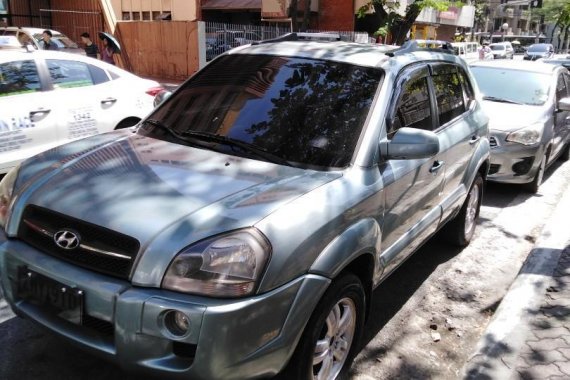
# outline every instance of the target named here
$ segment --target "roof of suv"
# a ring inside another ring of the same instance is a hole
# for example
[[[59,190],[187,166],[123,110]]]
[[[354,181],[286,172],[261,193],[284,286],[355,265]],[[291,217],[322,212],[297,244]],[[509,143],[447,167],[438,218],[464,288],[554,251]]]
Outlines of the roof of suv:
[[[231,50],[226,54],[239,54],[270,55],[296,57],[327,60],[348,63],[363,66],[376,67],[382,65],[385,61],[396,59],[385,53],[395,52],[399,47],[386,45],[361,44],[349,42],[286,41],[282,42],[266,42],[258,44],[246,45]],[[452,54],[422,50],[412,52],[398,56],[397,60],[405,64],[423,60],[445,60],[458,63],[462,63],[461,59]]]

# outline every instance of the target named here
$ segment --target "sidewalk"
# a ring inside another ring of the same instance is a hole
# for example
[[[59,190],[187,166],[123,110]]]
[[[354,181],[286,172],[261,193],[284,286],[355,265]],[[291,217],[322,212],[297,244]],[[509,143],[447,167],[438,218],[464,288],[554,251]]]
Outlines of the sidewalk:
[[[570,189],[567,188],[551,218],[544,227],[540,236],[513,284],[499,306],[491,322],[479,342],[474,353],[463,368],[463,378],[471,380],[490,379],[494,380],[537,379],[570,379]]]

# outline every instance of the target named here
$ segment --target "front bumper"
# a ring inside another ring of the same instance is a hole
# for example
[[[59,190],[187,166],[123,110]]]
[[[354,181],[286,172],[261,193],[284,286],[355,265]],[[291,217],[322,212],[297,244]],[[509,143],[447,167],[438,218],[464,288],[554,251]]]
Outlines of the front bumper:
[[[511,143],[504,145],[493,146],[491,150],[490,169],[487,179],[490,181],[517,184],[522,184],[531,182],[535,177],[544,154],[544,146],[540,144],[529,146],[518,144]],[[503,145],[505,139],[501,139]],[[496,142],[500,139],[496,137]]]
[[[125,281],[94,273],[48,256],[17,240],[8,240],[0,231],[0,282],[6,298],[15,313],[29,318],[97,355],[115,362],[125,369],[189,379],[240,379],[272,376],[279,372],[288,361],[316,304],[330,283],[329,278],[313,275],[305,275],[268,293],[244,299],[217,299],[188,295],[157,289],[135,287]],[[23,266],[39,274],[84,292],[84,314],[91,322],[88,326],[71,323],[38,306],[18,298],[16,294],[17,270]],[[186,314],[190,322],[190,333],[182,339],[169,335],[161,322],[163,313],[168,310],[177,310]]]

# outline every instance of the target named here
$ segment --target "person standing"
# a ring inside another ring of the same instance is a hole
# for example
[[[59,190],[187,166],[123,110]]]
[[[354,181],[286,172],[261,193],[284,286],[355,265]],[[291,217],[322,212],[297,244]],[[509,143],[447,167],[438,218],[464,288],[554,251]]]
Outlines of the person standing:
[[[85,46],[84,49],[87,56],[92,58],[99,59],[100,57],[98,46],[92,42],[89,33],[85,32],[81,34],[81,39]]]
[[[43,49],[46,50],[58,50],[58,47],[54,41],[52,41],[52,32],[49,30],[44,30],[42,34],[43,45]]]
[[[111,64],[115,65],[114,58],[113,59],[114,49],[110,42],[109,42],[108,38],[104,37],[103,39],[102,37],[104,47],[103,48],[101,52],[101,60],[110,64]]]

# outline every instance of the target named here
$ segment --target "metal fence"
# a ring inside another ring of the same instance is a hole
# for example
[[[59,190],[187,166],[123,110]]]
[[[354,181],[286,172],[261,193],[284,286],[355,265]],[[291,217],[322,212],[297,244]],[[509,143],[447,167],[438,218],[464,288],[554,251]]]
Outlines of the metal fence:
[[[214,58],[218,55],[232,48],[256,41],[275,38],[291,32],[290,26],[278,25],[247,25],[207,22],[205,23],[206,41],[206,60],[208,61]],[[368,34],[364,32],[346,31],[336,31],[310,30],[307,32],[318,33],[335,33],[340,35],[343,41],[348,41],[366,43],[370,42]]]

